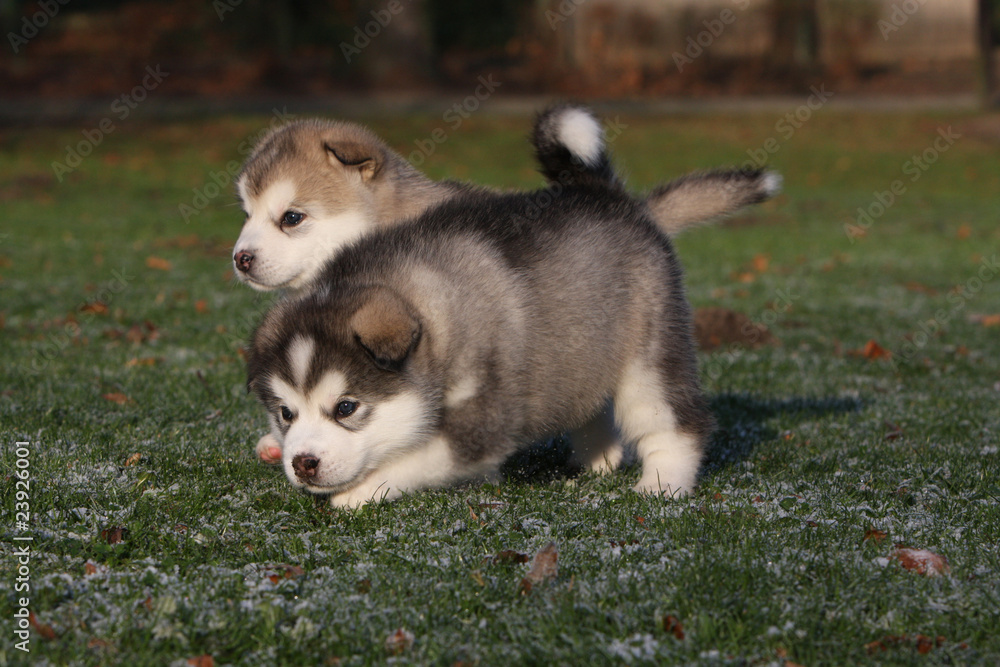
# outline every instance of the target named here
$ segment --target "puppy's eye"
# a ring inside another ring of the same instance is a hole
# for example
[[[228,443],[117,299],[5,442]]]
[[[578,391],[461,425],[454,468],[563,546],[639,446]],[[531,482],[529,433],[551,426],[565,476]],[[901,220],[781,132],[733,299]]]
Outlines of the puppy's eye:
[[[281,220],[281,225],[284,227],[293,227],[299,224],[305,217],[303,213],[301,213],[289,210],[284,213]]]
[[[290,409],[286,406],[280,406],[280,413],[283,420],[290,422],[294,420],[294,415]]]
[[[357,410],[358,404],[356,401],[344,400],[339,402],[336,408],[336,416],[339,418],[343,418],[351,416]]]

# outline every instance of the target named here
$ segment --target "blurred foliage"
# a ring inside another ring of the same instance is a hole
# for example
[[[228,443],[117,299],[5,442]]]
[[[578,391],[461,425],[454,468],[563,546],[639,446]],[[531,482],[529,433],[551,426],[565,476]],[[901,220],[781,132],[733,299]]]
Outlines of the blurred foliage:
[[[469,48],[474,49],[500,47],[504,45],[524,27],[524,20],[535,4],[532,0],[482,0],[473,3],[462,0],[428,0],[427,9],[435,52],[439,54],[453,48]]]

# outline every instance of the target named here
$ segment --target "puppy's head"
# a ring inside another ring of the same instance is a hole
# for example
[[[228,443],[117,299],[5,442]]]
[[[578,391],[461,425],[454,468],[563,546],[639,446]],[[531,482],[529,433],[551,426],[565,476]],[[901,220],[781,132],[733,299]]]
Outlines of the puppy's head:
[[[398,454],[426,442],[439,418],[436,403],[420,369],[421,322],[407,302],[391,290],[379,287],[362,289],[344,298],[314,294],[295,301],[280,304],[267,314],[255,333],[248,356],[248,385],[265,407],[273,426],[283,434],[283,466],[291,484],[317,494],[336,493],[348,490]]]
[[[233,253],[234,272],[240,280],[259,290],[296,289],[306,286],[339,249],[371,229],[378,222],[374,219],[378,182],[385,174],[393,154],[377,136],[363,127],[352,123],[315,120],[294,122],[274,130],[263,139],[248,158],[237,180],[237,188],[246,219]]]

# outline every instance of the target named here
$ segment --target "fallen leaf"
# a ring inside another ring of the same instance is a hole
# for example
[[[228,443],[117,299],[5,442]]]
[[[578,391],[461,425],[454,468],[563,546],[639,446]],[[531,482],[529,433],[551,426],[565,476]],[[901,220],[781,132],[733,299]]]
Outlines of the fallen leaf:
[[[195,302],[194,306],[197,313],[203,314],[208,312],[208,307],[206,299],[200,299]]]
[[[537,552],[532,561],[529,570],[521,581],[520,589],[523,595],[530,592],[533,586],[540,584],[556,576],[557,570],[558,553],[555,543],[550,543]]]
[[[903,433],[902,428],[894,423],[886,420],[884,424],[887,429],[885,436],[884,436],[886,440],[894,440],[902,437]]]
[[[968,239],[971,235],[971,227],[967,223],[963,223],[958,229],[956,233],[956,237],[961,240]]]
[[[355,588],[358,594],[366,594],[370,592],[372,588],[372,582],[367,578],[360,580],[355,584]]]
[[[398,655],[411,648],[415,640],[414,634],[402,628],[398,628],[387,637],[384,643],[386,652],[392,655]]]
[[[142,454],[138,452],[132,454],[127,458],[125,463],[125,467],[129,467],[134,465],[138,463],[142,458]]]
[[[102,650],[113,649],[114,645],[110,642],[106,640],[94,637],[93,637],[88,640],[87,645],[87,649],[98,650]]]
[[[928,550],[904,548],[898,548],[890,555],[890,559],[898,560],[905,569],[928,576],[936,576],[950,572],[950,566],[945,558]]]
[[[156,364],[160,361],[160,358],[154,357],[148,357],[140,358],[136,357],[129,360],[126,364],[127,368],[142,366],[152,366]]]
[[[101,395],[103,399],[119,404],[124,404],[132,402],[130,398],[126,395],[122,393],[118,392],[112,392]]]
[[[753,257],[752,263],[753,269],[759,273],[765,273],[769,268],[770,256],[765,254],[758,254]]]
[[[980,324],[985,327],[1000,326],[1000,314],[991,314],[987,315],[983,314],[974,314],[969,316],[969,321],[971,322]]]
[[[919,654],[926,654],[935,648],[933,640],[929,637],[922,635],[917,635],[916,640],[916,648]]]
[[[854,350],[848,350],[847,355],[855,357],[862,357],[869,360],[887,359],[891,357],[891,352],[882,347],[873,338],[865,344],[863,348]]]
[[[56,639],[56,634],[51,625],[39,623],[34,613],[34,612],[29,611],[29,622],[31,626],[39,635],[42,639],[50,641]]]
[[[492,559],[494,563],[503,564],[516,564],[527,563],[530,559],[528,555],[512,550],[502,550],[495,555]]]
[[[189,658],[188,657],[187,664],[193,667],[214,667],[214,659],[212,655],[208,654],[198,656]]]
[[[682,624],[676,617],[669,615],[663,619],[663,627],[665,632],[669,634],[673,634],[674,637],[679,640],[685,640],[685,635]]]
[[[148,256],[145,261],[146,266],[151,269],[164,271],[168,271],[172,269],[172,265],[168,260],[155,256]]]
[[[121,526],[114,526],[103,529],[99,535],[107,544],[116,544],[122,542],[128,535],[128,529]]]
[[[109,311],[107,304],[99,301],[87,303],[80,307],[80,312],[101,315],[106,315]]]
[[[870,529],[865,532],[864,541],[869,541],[880,542],[886,538],[888,534],[884,531],[875,529]]]
[[[938,290],[914,281],[905,283],[905,288],[912,292],[922,293],[933,296],[938,294]]]

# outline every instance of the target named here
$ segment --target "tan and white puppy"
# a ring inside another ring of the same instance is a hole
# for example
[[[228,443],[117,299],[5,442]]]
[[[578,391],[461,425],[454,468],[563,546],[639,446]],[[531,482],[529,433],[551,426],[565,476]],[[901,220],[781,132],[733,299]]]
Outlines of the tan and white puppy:
[[[415,217],[434,205],[477,188],[472,185],[451,181],[437,182],[426,177],[367,128],[351,122],[314,119],[293,122],[266,134],[248,158],[237,180],[237,191],[247,218],[234,248],[233,261],[236,277],[257,290],[297,290],[306,288],[326,261],[345,245],[371,231]],[[653,190],[645,200],[653,219],[667,235],[772,197],[780,188],[780,177],[773,172],[724,170],[689,175]],[[544,111],[536,120],[533,141],[542,172],[552,185],[568,179],[575,173],[613,179],[602,126],[589,109],[575,105],[559,105]],[[538,201],[535,208],[543,207],[547,202]]]

